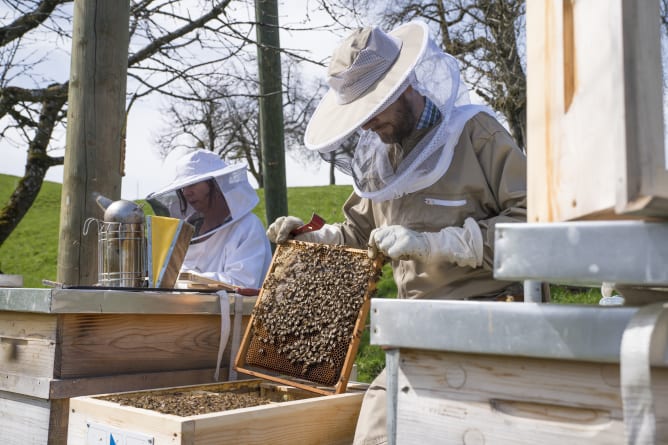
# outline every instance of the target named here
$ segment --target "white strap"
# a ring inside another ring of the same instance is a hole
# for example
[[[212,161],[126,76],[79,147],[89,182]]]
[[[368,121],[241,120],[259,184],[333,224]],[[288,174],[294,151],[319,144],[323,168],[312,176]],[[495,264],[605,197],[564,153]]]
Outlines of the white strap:
[[[238,294],[233,294],[232,296],[234,303],[234,317],[232,333],[232,339],[230,357],[230,363],[228,376],[230,381],[237,380],[237,372],[234,368],[234,363],[239,347],[241,339],[241,328],[243,313],[243,296]]]
[[[656,363],[663,363],[664,353],[668,336],[668,303],[658,303],[641,307],[627,325],[622,338],[620,356],[621,378],[621,389],[626,437],[628,445],[653,445],[657,443],[655,406],[653,398],[651,382],[651,364]]]
[[[219,373],[223,355],[229,337],[230,327],[229,298],[227,292],[223,290],[216,292],[219,297],[221,321],[220,341],[218,351],[217,362],[214,377],[215,382],[219,380]]]

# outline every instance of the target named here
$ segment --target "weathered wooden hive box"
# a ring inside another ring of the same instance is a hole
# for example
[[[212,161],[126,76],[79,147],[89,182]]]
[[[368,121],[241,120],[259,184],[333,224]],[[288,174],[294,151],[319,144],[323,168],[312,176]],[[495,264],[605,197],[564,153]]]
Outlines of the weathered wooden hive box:
[[[235,381],[204,387],[177,387],[131,394],[127,397],[156,397],[166,394],[180,393],[184,404],[194,393],[219,393],[225,396],[247,392],[257,393],[273,400],[270,404],[194,415],[178,416],[120,404],[108,399],[123,396],[119,394],[72,399],[70,416],[68,444],[110,443],[112,437],[116,443],[166,444],[201,445],[219,443],[254,444],[351,444],[365,385],[356,384],[350,387],[348,381],[368,314],[370,303],[382,264],[382,259],[370,260],[365,251],[340,247],[292,241],[278,247],[254,308],[235,361],[235,370],[260,379]]]
[[[620,343],[626,327],[637,308],[514,303],[399,300],[374,299],[371,310],[371,343],[386,347],[387,389],[394,408],[387,412],[393,426],[393,444],[416,443],[522,445],[601,445],[626,444],[620,361]],[[668,369],[664,363],[651,368],[657,444],[668,442]]]
[[[214,382],[221,328],[220,303],[217,295],[210,293],[106,290],[100,289],[0,289],[0,422],[0,441],[3,445],[48,444],[66,444],[70,398],[85,395]],[[232,348],[237,349],[257,297],[240,297],[237,304],[230,304],[231,324],[239,326],[237,334],[231,333],[221,366],[220,379],[227,380]]]

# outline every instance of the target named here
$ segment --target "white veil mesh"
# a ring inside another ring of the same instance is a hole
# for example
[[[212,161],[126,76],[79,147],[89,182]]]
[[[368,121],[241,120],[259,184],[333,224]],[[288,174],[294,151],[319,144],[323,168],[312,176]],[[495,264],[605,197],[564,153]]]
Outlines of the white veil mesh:
[[[335,164],[342,171],[352,176],[354,190],[359,196],[376,201],[390,200],[426,188],[433,184],[447,172],[453,156],[455,146],[467,121],[479,112],[494,113],[487,107],[470,104],[467,90],[462,81],[456,59],[438,48],[432,39],[429,39],[426,51],[416,65],[411,76],[388,98],[380,109],[381,111],[398,99],[409,84],[420,93],[430,99],[438,108],[442,115],[441,123],[430,131],[404,158],[395,171],[390,163],[387,147],[374,132],[359,130],[359,139],[352,158],[338,159]]]
[[[191,180],[186,179],[170,190],[150,194],[146,199],[156,215],[182,219],[188,222],[192,223],[202,216],[184,199],[181,189],[187,185],[199,182],[211,180],[222,194],[230,211],[230,217],[223,223],[207,232],[193,237],[192,241],[203,239],[237,221],[252,211],[259,202],[259,198],[256,192],[249,183],[247,177],[246,166],[242,164],[230,165],[223,174],[216,174],[223,170],[217,172],[205,173],[193,176]]]

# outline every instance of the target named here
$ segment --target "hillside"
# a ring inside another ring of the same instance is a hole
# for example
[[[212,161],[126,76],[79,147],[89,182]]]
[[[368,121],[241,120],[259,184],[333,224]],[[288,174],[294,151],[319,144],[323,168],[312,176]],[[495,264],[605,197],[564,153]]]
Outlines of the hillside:
[[[10,237],[0,248],[0,269],[2,273],[24,275],[24,287],[43,287],[42,279],[55,280],[59,230],[61,183],[45,182],[33,206]],[[341,206],[352,190],[352,186],[321,186],[319,187],[297,187],[288,189],[288,202],[290,214],[300,217],[306,221],[310,219],[314,211],[331,223],[343,220]],[[18,181],[17,177],[0,174],[0,203],[4,204],[8,200]],[[266,225],[263,189],[259,190],[260,204],[254,211]],[[94,232],[87,236],[95,236]],[[147,208],[147,214],[152,213]]]

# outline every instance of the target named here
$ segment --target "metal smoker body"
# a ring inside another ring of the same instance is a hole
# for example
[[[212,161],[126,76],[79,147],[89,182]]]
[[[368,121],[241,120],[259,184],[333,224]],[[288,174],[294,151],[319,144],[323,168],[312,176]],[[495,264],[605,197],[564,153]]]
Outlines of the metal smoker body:
[[[133,202],[125,200],[113,201],[96,193],[96,202],[104,211],[103,221],[98,221],[98,285],[113,287],[147,287],[146,240],[144,226],[144,213],[140,206]]]

